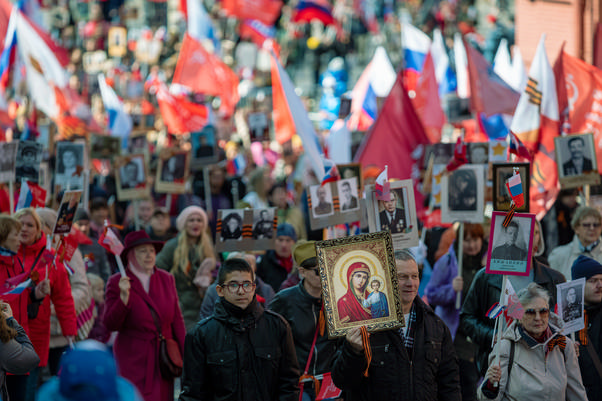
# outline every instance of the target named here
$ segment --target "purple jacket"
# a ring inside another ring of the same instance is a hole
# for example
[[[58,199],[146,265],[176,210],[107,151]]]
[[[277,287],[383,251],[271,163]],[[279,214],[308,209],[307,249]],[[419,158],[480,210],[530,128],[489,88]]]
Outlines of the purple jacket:
[[[459,323],[460,309],[456,309],[455,305],[457,294],[452,287],[452,281],[458,274],[458,264],[456,255],[452,244],[448,252],[436,261],[430,280],[426,288],[425,292],[431,305],[435,307],[435,313],[446,323],[454,339]]]

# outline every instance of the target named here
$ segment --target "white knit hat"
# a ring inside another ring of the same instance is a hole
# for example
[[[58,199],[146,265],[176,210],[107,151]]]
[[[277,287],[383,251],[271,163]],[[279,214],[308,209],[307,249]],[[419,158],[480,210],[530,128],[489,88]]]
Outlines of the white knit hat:
[[[179,232],[183,232],[187,219],[193,214],[200,214],[206,228],[208,225],[208,218],[206,213],[200,206],[191,205],[182,210],[176,219],[176,227]]]

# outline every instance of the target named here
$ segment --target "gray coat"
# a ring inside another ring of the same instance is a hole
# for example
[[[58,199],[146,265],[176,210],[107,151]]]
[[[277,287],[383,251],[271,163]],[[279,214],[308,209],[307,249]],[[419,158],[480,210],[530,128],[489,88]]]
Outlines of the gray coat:
[[[7,325],[17,331],[17,336],[6,343],[0,342],[0,399],[7,400],[8,396],[5,385],[5,376],[7,372],[14,374],[23,375],[38,366],[40,359],[36,353],[31,342],[23,329],[14,318],[7,318]]]

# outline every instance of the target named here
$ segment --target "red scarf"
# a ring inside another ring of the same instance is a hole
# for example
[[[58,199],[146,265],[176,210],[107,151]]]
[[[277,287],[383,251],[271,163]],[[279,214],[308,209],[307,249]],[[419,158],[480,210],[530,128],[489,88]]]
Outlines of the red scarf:
[[[293,263],[292,255],[286,258],[283,258],[276,254],[276,258],[279,264],[286,269],[287,273],[289,273],[292,271]]]

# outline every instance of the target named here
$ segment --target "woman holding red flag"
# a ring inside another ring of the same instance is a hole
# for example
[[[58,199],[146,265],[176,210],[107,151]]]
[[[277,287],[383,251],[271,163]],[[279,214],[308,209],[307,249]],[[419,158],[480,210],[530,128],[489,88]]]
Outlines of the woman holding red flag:
[[[17,257],[17,262],[24,271],[29,273],[35,288],[30,294],[30,302],[28,306],[29,328],[28,334],[40,359],[40,364],[38,368],[33,370],[29,375],[25,401],[33,401],[37,387],[39,368],[47,365],[49,352],[51,301],[55,308],[61,327],[64,336],[72,339],[77,334],[76,314],[68,274],[64,265],[54,258],[54,253],[46,249],[47,239],[42,229],[41,219],[35,210],[31,208],[25,208],[16,213],[15,218],[21,223],[20,240],[20,247]]]

